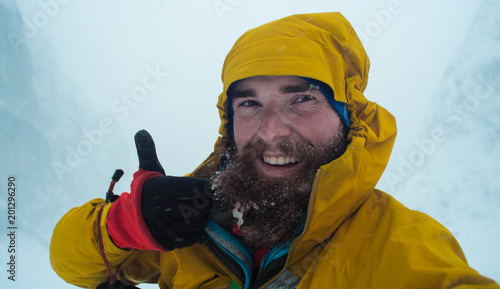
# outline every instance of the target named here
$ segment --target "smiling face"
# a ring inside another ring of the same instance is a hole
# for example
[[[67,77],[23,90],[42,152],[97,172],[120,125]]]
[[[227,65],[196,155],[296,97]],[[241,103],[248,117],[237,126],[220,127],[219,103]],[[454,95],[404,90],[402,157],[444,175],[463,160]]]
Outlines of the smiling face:
[[[304,219],[317,170],[322,165],[328,163],[342,154],[347,146],[347,130],[325,96],[313,85],[306,80],[295,76],[258,76],[241,80],[228,94],[233,110],[233,143],[228,143],[228,156],[225,168],[216,174],[213,180],[217,196],[229,213],[232,211],[246,244],[258,248],[263,248],[283,244],[293,236]]]
[[[341,120],[324,95],[306,80],[296,76],[257,76],[240,81],[230,93],[234,113],[233,117],[234,139],[238,151],[243,151],[249,147],[256,147],[252,162],[257,175],[263,178],[287,177],[295,174],[303,168],[308,166],[311,161],[309,150],[313,151],[311,155],[325,158],[325,154],[332,154],[326,162],[330,161],[335,158],[331,151],[334,144],[338,144],[344,136]],[[320,165],[324,164],[325,160]]]

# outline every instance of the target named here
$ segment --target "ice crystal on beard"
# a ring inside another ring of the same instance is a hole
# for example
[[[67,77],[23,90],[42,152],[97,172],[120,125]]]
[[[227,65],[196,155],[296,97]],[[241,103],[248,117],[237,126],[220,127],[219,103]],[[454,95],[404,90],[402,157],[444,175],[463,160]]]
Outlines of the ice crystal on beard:
[[[234,217],[237,221],[237,225],[239,229],[244,222],[243,218],[243,214],[244,212],[239,210],[235,208],[232,211],[233,218]]]

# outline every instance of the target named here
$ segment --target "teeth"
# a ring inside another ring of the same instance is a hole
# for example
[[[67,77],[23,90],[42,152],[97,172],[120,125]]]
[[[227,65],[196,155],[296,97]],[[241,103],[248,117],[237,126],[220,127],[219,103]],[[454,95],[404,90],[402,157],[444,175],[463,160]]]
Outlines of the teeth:
[[[268,163],[266,164],[277,165],[286,165],[292,163],[297,163],[297,159],[295,156],[289,157],[290,156],[284,157],[276,157],[272,156],[274,157],[264,157],[264,162]]]

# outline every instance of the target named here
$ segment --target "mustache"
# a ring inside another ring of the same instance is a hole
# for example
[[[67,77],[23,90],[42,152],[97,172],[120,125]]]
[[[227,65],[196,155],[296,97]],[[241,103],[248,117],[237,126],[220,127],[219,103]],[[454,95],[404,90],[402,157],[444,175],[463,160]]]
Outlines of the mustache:
[[[290,139],[285,139],[275,144],[269,144],[260,139],[247,144],[240,150],[236,151],[235,159],[261,158],[264,152],[278,152],[299,157],[299,161],[303,161],[310,162],[315,159],[317,152],[315,148],[312,145],[305,141],[301,141]]]

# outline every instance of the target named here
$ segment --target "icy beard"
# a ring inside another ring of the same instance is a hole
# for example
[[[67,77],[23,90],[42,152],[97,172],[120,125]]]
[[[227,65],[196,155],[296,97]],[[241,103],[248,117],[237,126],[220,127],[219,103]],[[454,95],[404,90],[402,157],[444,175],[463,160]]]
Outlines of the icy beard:
[[[313,146],[304,141],[286,140],[274,147],[270,147],[261,141],[248,144],[236,153],[230,153],[230,163],[227,168],[215,177],[213,181],[216,187],[217,198],[222,202],[226,210],[232,211],[245,243],[256,248],[265,248],[284,244],[296,234],[305,217],[313,184],[317,169],[322,165],[330,162],[340,156],[345,150],[347,144],[346,137],[346,129],[342,126],[335,137],[324,142],[320,149],[316,150]],[[254,166],[255,158],[262,158],[262,152],[272,150],[283,152],[287,155],[300,156],[303,167],[293,175],[285,177],[259,177]]]

